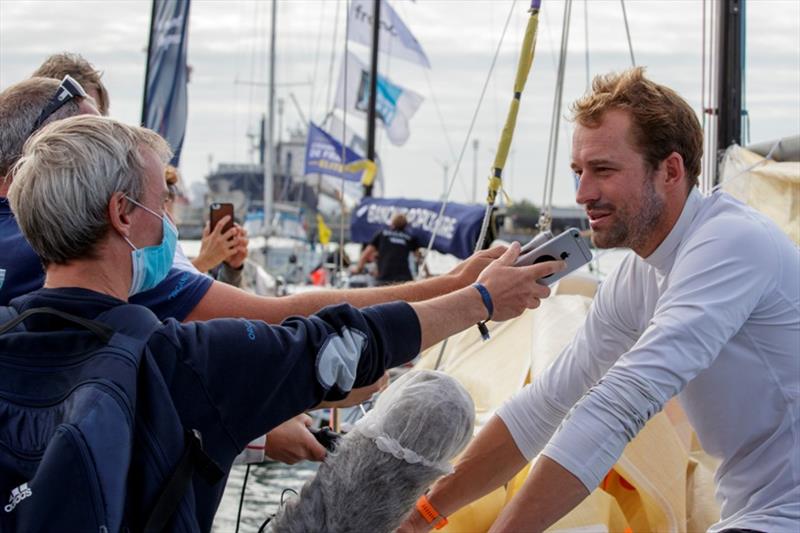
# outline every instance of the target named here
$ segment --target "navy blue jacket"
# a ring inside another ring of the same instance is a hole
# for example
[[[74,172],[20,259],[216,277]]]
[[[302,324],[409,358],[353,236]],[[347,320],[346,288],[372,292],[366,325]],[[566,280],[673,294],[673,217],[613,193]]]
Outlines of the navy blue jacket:
[[[233,459],[250,441],[295,415],[325,400],[339,399],[347,393],[338,386],[324,387],[324,361],[337,346],[352,347],[347,340],[358,339],[363,347],[355,356],[356,366],[352,387],[366,386],[379,378],[386,369],[410,361],[419,351],[421,334],[417,315],[407,303],[394,302],[360,310],[344,304],[326,308],[310,318],[291,317],[278,326],[242,319],[223,319],[182,324],[173,319],[166,320],[162,328],[152,335],[148,344],[184,426],[201,431],[206,452],[226,472],[230,469]],[[13,300],[10,304],[20,312],[33,307],[51,307],[91,319],[123,301],[86,289],[64,288],[60,289],[41,289]],[[196,478],[194,484],[198,523],[202,531],[209,531],[224,488],[225,480],[212,486]],[[28,331],[50,331],[70,326],[50,315],[37,315],[26,321]]]

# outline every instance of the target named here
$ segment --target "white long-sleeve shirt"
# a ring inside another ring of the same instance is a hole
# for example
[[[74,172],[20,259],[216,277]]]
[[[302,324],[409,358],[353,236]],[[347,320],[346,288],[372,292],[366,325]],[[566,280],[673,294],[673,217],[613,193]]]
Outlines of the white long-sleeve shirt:
[[[521,452],[530,460],[541,452],[577,476],[590,491],[596,487],[645,423],[677,394],[706,452],[723,460],[716,474],[717,496],[720,501],[722,519],[710,531],[735,527],[775,532],[800,530],[800,251],[771,221],[722,192],[704,198],[696,189],[691,192],[677,223],[652,255],[643,259],[631,253],[601,286],[584,325],[564,352],[539,376],[498,411]]]

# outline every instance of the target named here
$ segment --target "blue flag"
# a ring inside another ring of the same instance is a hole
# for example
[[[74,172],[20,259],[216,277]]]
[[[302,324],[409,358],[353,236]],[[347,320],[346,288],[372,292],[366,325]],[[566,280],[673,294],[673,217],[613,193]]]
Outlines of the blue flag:
[[[345,166],[363,159],[356,152],[349,148],[345,148],[345,161],[342,163],[342,145],[339,141],[316,125],[312,121],[309,125],[305,159],[305,174],[319,173],[338,177],[349,181],[360,182],[364,170],[346,169]]]
[[[155,131],[165,138],[174,152],[174,156],[171,164],[177,168],[185,133],[187,114],[187,90],[188,76],[186,59],[187,55],[187,37],[190,0],[153,0],[153,15],[150,32],[142,123],[146,127]]]
[[[397,213],[405,214],[408,224],[405,230],[426,246],[437,223],[441,202],[396,198],[395,199],[364,197],[351,216],[351,238],[352,242],[369,243],[377,232],[387,228],[393,215]],[[448,203],[446,207],[434,241],[433,249],[464,259],[472,254],[479,235],[485,208],[480,205],[472,205]]]

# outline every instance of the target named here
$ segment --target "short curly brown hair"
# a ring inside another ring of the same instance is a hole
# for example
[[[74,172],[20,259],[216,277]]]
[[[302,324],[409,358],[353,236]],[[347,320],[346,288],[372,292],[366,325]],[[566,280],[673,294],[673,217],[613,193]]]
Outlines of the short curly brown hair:
[[[703,151],[703,132],[697,116],[688,103],[673,90],[645,78],[643,67],[635,67],[622,72],[596,76],[592,84],[592,91],[572,103],[573,120],[586,127],[597,127],[607,111],[614,109],[627,111],[632,118],[633,140],[640,150],[649,166],[654,169],[672,152],[676,152],[682,156],[688,184],[690,188],[697,185]]]
[[[66,75],[72,76],[87,91],[94,90],[98,96],[96,103],[99,111],[103,116],[107,116],[110,103],[108,92],[101,80],[102,72],[98,70],[82,56],[76,53],[63,52],[49,56],[32,75],[32,77],[39,77],[54,78],[60,80]]]

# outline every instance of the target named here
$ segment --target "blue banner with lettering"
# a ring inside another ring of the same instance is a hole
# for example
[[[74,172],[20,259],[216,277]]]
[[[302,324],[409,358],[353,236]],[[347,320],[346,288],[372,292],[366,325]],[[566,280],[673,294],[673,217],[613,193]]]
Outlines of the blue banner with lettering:
[[[367,244],[377,232],[388,227],[394,213],[401,213],[406,216],[408,223],[405,231],[417,237],[420,242],[427,246],[432,233],[437,225],[441,202],[395,198],[377,198],[365,197],[353,212],[351,219],[351,241]],[[480,205],[470,205],[454,203],[447,203],[432,249],[464,259],[473,253],[480,230],[485,208]]]
[[[343,164],[342,159],[342,144],[331,135],[310,121],[306,146],[305,163],[305,175],[319,173],[342,178],[349,181],[360,182],[364,169],[348,171],[344,169],[345,165],[364,159],[350,148],[345,148],[345,160]]]
[[[185,134],[187,115],[187,85],[188,81],[187,58],[187,38],[190,0],[154,0],[151,24],[145,85],[146,89],[142,114],[142,125],[155,131],[166,139],[175,154],[170,164],[177,167]]]

